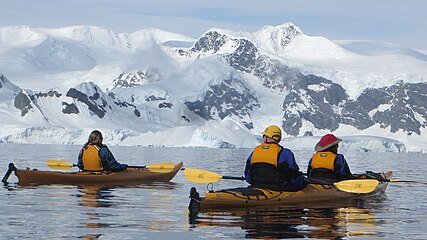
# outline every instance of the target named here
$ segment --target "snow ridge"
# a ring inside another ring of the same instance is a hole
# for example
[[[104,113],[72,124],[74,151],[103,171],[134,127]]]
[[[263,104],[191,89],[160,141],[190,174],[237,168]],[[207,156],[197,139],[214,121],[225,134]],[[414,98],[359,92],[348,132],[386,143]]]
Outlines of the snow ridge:
[[[265,126],[274,123],[282,127],[286,141],[295,138],[301,143],[310,143],[325,133],[331,132],[350,137],[349,148],[361,151],[427,151],[422,139],[426,134],[427,58],[425,54],[411,49],[386,43],[355,41],[332,41],[320,36],[308,36],[291,22],[275,26],[266,26],[254,33],[240,32],[212,27],[197,39],[156,29],[145,29],[131,33],[119,33],[100,27],[83,25],[55,29],[14,26],[0,28],[0,67],[4,74],[0,74],[0,142],[39,142],[69,144],[79,144],[92,129],[102,129],[113,144],[136,145],[217,147],[252,147],[259,143],[258,136]]]

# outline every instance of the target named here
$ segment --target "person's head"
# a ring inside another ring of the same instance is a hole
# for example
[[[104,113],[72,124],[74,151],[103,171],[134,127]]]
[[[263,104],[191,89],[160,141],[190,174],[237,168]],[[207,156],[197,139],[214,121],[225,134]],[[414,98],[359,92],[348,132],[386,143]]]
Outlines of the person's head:
[[[282,135],[281,129],[278,126],[274,125],[270,125],[262,132],[263,136],[263,141],[266,142],[273,142],[278,143],[281,141]]]
[[[101,145],[102,145],[103,138],[101,132],[97,130],[93,130],[95,131],[92,131],[90,135],[89,134],[88,143],[100,146]]]
[[[328,151],[332,152],[337,153],[338,145],[342,140],[343,139],[338,138],[332,134],[325,134],[316,145],[315,147],[315,151],[319,152],[320,151]]]

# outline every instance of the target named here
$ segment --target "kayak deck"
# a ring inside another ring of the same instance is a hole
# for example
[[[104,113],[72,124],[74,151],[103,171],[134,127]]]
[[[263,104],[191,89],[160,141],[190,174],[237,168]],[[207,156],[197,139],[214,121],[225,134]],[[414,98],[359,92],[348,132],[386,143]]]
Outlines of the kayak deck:
[[[15,174],[18,178],[18,183],[23,185],[28,184],[71,184],[94,183],[123,183],[154,182],[167,182],[171,180],[183,166],[183,161],[173,166],[175,167],[168,172],[157,172],[142,168],[129,168],[123,171],[117,172],[89,172],[91,171],[73,172],[47,171],[42,171],[34,169],[14,169]]]
[[[380,182],[373,192],[364,194],[347,192],[338,190],[333,184],[309,184],[302,190],[295,192],[278,191],[259,188],[236,188],[217,191],[209,191],[201,198],[194,187],[191,189],[190,194],[191,202],[189,207],[190,211],[196,211],[208,209],[220,209],[262,206],[285,205],[313,202],[327,201],[354,198],[358,198],[367,197],[384,193],[389,182]],[[381,174],[382,178],[389,179],[392,177],[392,172],[389,171]]]

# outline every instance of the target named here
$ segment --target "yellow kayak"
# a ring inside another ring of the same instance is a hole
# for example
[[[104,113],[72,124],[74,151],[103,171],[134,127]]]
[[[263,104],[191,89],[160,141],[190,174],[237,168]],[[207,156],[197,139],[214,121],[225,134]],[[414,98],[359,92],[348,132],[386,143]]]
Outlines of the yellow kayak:
[[[15,172],[15,174],[18,178],[20,184],[70,184],[95,183],[99,184],[108,183],[128,183],[151,182],[167,182],[171,180],[183,166],[182,161],[173,167],[170,171],[163,172],[159,172],[144,168],[134,168],[128,167],[126,170],[118,172],[93,172],[89,171],[75,172],[45,171],[34,169],[18,169],[12,164],[8,165],[10,170]]]
[[[243,207],[265,206],[298,204],[302,203],[326,201],[365,197],[380,194],[385,192],[388,182],[386,181],[381,181],[373,190],[368,193],[357,193],[340,190],[332,184],[320,184],[310,183],[302,190],[295,192],[277,191],[259,188],[236,188],[217,191],[209,191],[201,198],[194,187],[191,189],[190,194],[191,201],[189,207],[190,211],[194,211],[210,209],[245,208]],[[392,171],[379,174],[385,179],[389,179],[393,176]]]

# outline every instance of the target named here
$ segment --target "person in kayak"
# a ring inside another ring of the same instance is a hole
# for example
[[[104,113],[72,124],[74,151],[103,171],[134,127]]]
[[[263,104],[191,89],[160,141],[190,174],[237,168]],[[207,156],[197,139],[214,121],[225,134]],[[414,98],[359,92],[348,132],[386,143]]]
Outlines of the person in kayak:
[[[89,135],[88,142],[84,144],[78,156],[78,166],[80,170],[87,171],[111,171],[115,172],[124,170],[129,166],[126,164],[122,164],[118,163],[113,155],[106,145],[102,144],[103,138],[101,132],[97,130],[95,130]]]
[[[343,154],[338,154],[338,146],[342,139],[338,138],[332,134],[325,134],[316,145],[315,148],[316,153],[312,157],[309,162],[307,170],[307,175],[309,178],[324,179],[328,179],[338,181],[352,178],[352,174]]]
[[[263,135],[263,143],[256,147],[249,156],[246,162],[245,173],[245,180],[253,187],[261,187],[286,191],[298,191],[305,187],[307,183],[295,160],[293,152],[290,149],[282,147],[279,143],[281,141],[282,135],[281,129],[275,125],[268,126],[262,133]]]

